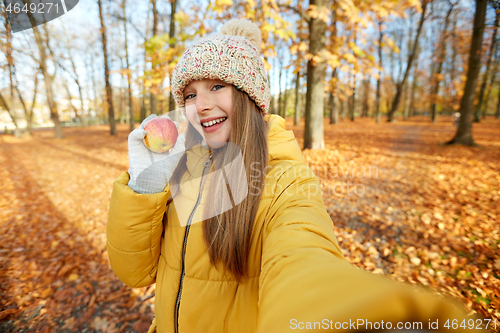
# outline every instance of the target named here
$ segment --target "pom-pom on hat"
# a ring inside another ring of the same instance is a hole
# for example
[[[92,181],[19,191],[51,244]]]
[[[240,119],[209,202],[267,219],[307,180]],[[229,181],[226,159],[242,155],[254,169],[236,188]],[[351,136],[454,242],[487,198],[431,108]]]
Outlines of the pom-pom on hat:
[[[246,19],[234,19],[225,23],[218,34],[202,38],[193,45],[185,50],[174,70],[172,78],[172,90],[176,102],[179,107],[184,107],[184,89],[192,80],[217,79],[233,85],[240,90],[245,91],[261,110],[264,115],[268,112],[270,101],[270,88],[266,71],[260,55],[262,39],[260,30],[257,25]]]

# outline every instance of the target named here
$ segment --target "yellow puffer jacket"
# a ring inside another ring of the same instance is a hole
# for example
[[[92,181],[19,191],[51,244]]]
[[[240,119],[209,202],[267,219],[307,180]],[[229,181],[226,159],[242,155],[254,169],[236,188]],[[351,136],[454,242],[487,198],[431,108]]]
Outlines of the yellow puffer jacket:
[[[333,224],[325,208],[317,178],[304,162],[300,149],[292,131],[286,131],[284,119],[275,115],[267,115],[270,161],[264,189],[253,229],[249,262],[249,279],[240,284],[228,279],[210,264],[202,234],[201,223],[192,224],[185,242],[186,227],[180,226],[174,204],[166,205],[170,193],[168,185],[164,192],[155,194],[137,194],[127,186],[129,175],[124,172],[114,183],[107,230],[107,249],[112,270],[129,287],[143,287],[156,283],[155,321],[158,333],[171,332],[285,332],[305,329],[354,331],[380,327],[388,328],[388,321],[394,329],[409,322],[421,322],[422,326],[411,327],[428,329],[429,323],[438,320],[439,330],[449,331],[443,327],[447,319],[463,320],[465,314],[457,309],[448,301],[423,293],[416,293],[408,287],[381,276],[375,276],[354,267],[343,257],[332,228]],[[188,169],[193,170],[200,167],[208,158],[208,152],[200,148],[188,152]],[[163,221],[164,213],[167,220],[164,231]],[[179,292],[184,265],[182,288]]]

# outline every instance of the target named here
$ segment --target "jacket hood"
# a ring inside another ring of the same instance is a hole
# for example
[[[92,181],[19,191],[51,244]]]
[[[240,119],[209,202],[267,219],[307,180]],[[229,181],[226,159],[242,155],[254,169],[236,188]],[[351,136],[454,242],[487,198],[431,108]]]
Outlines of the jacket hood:
[[[304,162],[304,160],[300,148],[292,130],[286,130],[286,124],[285,119],[277,115],[272,114],[264,116],[265,121],[268,125],[268,137],[269,159],[271,164],[275,164],[279,161],[286,160],[292,160],[300,162]],[[204,163],[209,157],[209,152],[206,146],[199,145],[192,148],[191,150],[187,151],[187,162],[188,168],[192,171],[201,168]]]

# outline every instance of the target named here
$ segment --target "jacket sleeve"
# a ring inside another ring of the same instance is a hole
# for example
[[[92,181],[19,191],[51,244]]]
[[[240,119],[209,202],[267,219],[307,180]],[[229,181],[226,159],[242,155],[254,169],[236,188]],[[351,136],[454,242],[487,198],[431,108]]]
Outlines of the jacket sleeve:
[[[160,252],[160,243],[163,230],[163,216],[166,210],[166,204],[170,194],[168,184],[164,192],[152,194],[138,194],[128,187],[129,175],[126,171],[114,182],[110,205],[107,227],[107,248],[110,264],[112,269],[122,282],[131,287],[142,287],[147,286],[155,282],[157,268]]]
[[[389,322],[393,330],[409,321],[414,329],[429,329],[429,323],[438,320],[440,331],[449,331],[443,327],[447,319],[458,319],[459,326],[466,314],[451,301],[422,291],[417,292],[411,287],[392,280],[387,277],[374,275],[352,266],[343,256],[333,231],[333,224],[325,209],[318,181],[309,167],[301,163],[291,167],[281,176],[276,185],[275,196],[268,212],[264,234],[262,255],[261,272],[259,283],[259,300],[257,332],[289,332],[295,329],[359,331],[375,330],[374,325],[381,325],[382,320],[387,330]]]

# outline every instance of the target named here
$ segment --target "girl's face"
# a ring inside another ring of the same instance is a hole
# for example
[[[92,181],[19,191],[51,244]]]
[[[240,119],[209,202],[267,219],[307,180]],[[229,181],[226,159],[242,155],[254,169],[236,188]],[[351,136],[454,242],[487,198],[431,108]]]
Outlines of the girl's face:
[[[232,92],[233,86],[220,80],[204,79],[191,81],[184,89],[184,95],[187,117],[191,123],[204,138],[208,145],[212,148],[220,148],[229,140],[231,127],[231,120],[233,112],[232,105]]]

